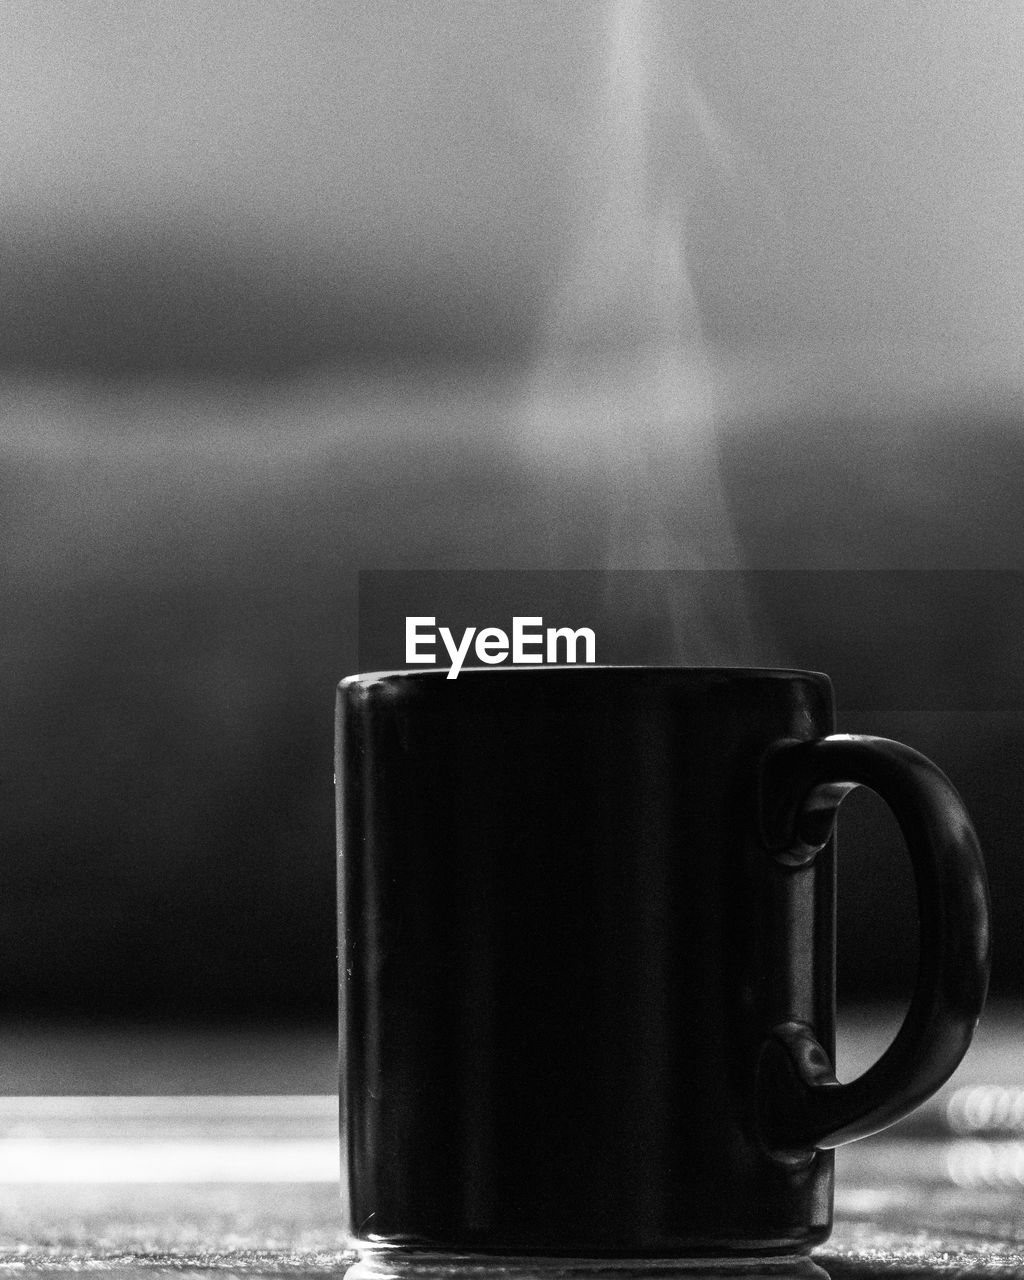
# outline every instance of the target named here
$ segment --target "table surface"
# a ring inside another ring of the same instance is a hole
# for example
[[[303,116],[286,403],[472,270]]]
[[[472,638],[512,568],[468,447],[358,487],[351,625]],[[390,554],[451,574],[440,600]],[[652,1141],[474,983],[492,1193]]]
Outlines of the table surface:
[[[53,1275],[67,1272],[289,1275],[340,1273],[347,1263],[340,1231],[332,1041],[329,1033],[89,1032],[16,1029],[6,1037],[6,1097],[0,1097],[0,1271]],[[935,1100],[890,1132],[837,1153],[836,1220],[833,1235],[814,1259],[831,1277],[1024,1274],[1024,1067],[1020,1059],[1024,1011],[1003,1009],[989,1013],[966,1063]],[[840,1075],[849,1078],[870,1062],[892,1033],[893,1016],[877,1012],[849,1022],[841,1043]]]

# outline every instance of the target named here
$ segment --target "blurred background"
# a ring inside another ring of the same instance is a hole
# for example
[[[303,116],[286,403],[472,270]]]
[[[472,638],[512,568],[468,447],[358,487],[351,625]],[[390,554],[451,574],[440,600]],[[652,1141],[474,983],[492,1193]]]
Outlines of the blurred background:
[[[623,660],[802,663],[834,675],[842,728],[900,736],[938,760],[966,796],[988,854],[996,911],[995,992],[1013,999],[1024,977],[1022,830],[1024,561],[1024,369],[1024,10],[1012,0],[850,0],[842,6],[750,0],[511,0],[178,0],[8,0],[0,65],[0,473],[3,591],[0,613],[0,1016],[9,1021],[331,1027],[335,1009],[332,687],[357,667],[356,576],[358,569],[601,569],[801,571],[783,594],[751,587],[725,611],[704,603]],[[871,796],[843,807],[839,971],[845,1000],[899,1000],[913,976],[913,903],[892,823]],[[865,593],[837,571],[895,571]]]

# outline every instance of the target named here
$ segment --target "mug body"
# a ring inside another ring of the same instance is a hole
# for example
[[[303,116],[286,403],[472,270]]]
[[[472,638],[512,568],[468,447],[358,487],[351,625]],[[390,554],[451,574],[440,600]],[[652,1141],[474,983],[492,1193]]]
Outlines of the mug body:
[[[824,675],[796,671],[665,668],[498,668],[463,672],[454,681],[435,671],[354,676],[339,689],[338,724],[342,1053],[341,1093],[350,1237],[356,1245],[471,1254],[638,1258],[806,1251],[829,1234],[832,1192],[832,1152],[770,1150],[758,1126],[757,1067],[771,1028],[790,1019],[806,1023],[829,1054],[834,1048],[834,853],[831,843],[807,866],[787,866],[766,851],[758,820],[759,769],[768,748],[781,739],[823,738],[833,730],[831,686]]]

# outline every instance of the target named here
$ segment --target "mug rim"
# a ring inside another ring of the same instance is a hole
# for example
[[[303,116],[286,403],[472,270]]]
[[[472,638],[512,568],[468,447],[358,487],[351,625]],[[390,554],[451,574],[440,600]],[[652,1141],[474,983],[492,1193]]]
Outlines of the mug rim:
[[[811,669],[775,667],[652,664],[580,664],[503,665],[462,667],[456,677],[460,681],[467,677],[487,677],[527,675],[564,678],[583,677],[589,674],[636,676],[641,674],[742,679],[808,679],[831,686],[831,680],[827,673]],[[351,674],[340,681],[338,687],[343,689],[389,681],[420,681],[424,679],[446,679],[450,668],[439,665],[434,667],[385,669]]]

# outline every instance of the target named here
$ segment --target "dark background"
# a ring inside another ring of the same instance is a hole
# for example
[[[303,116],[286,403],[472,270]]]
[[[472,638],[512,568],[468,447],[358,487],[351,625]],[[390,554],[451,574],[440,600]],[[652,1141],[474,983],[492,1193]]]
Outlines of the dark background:
[[[891,734],[934,756],[965,794],[988,854],[996,911],[996,992],[1016,996],[1024,973],[1019,911],[1024,740],[1021,672],[1024,458],[1020,357],[1024,301],[1019,10],[1009,3],[786,5],[524,3],[75,4],[40,8],[13,3],[0,66],[5,176],[0,224],[0,1011],[14,1018],[330,1021],[334,1007],[333,685],[357,667],[356,576],[358,569],[704,568],[804,571],[781,592],[765,587],[664,630],[662,600],[651,601],[651,629],[623,642],[622,660],[759,661],[812,666],[833,674],[843,729]],[[891,823],[870,798],[856,796],[843,816],[839,971],[847,998],[899,997],[910,987],[913,905]],[[649,404],[651,351],[672,355],[671,404]],[[554,351],[565,379],[554,414],[539,407]],[[870,590],[837,570],[914,571],[873,576]]]

